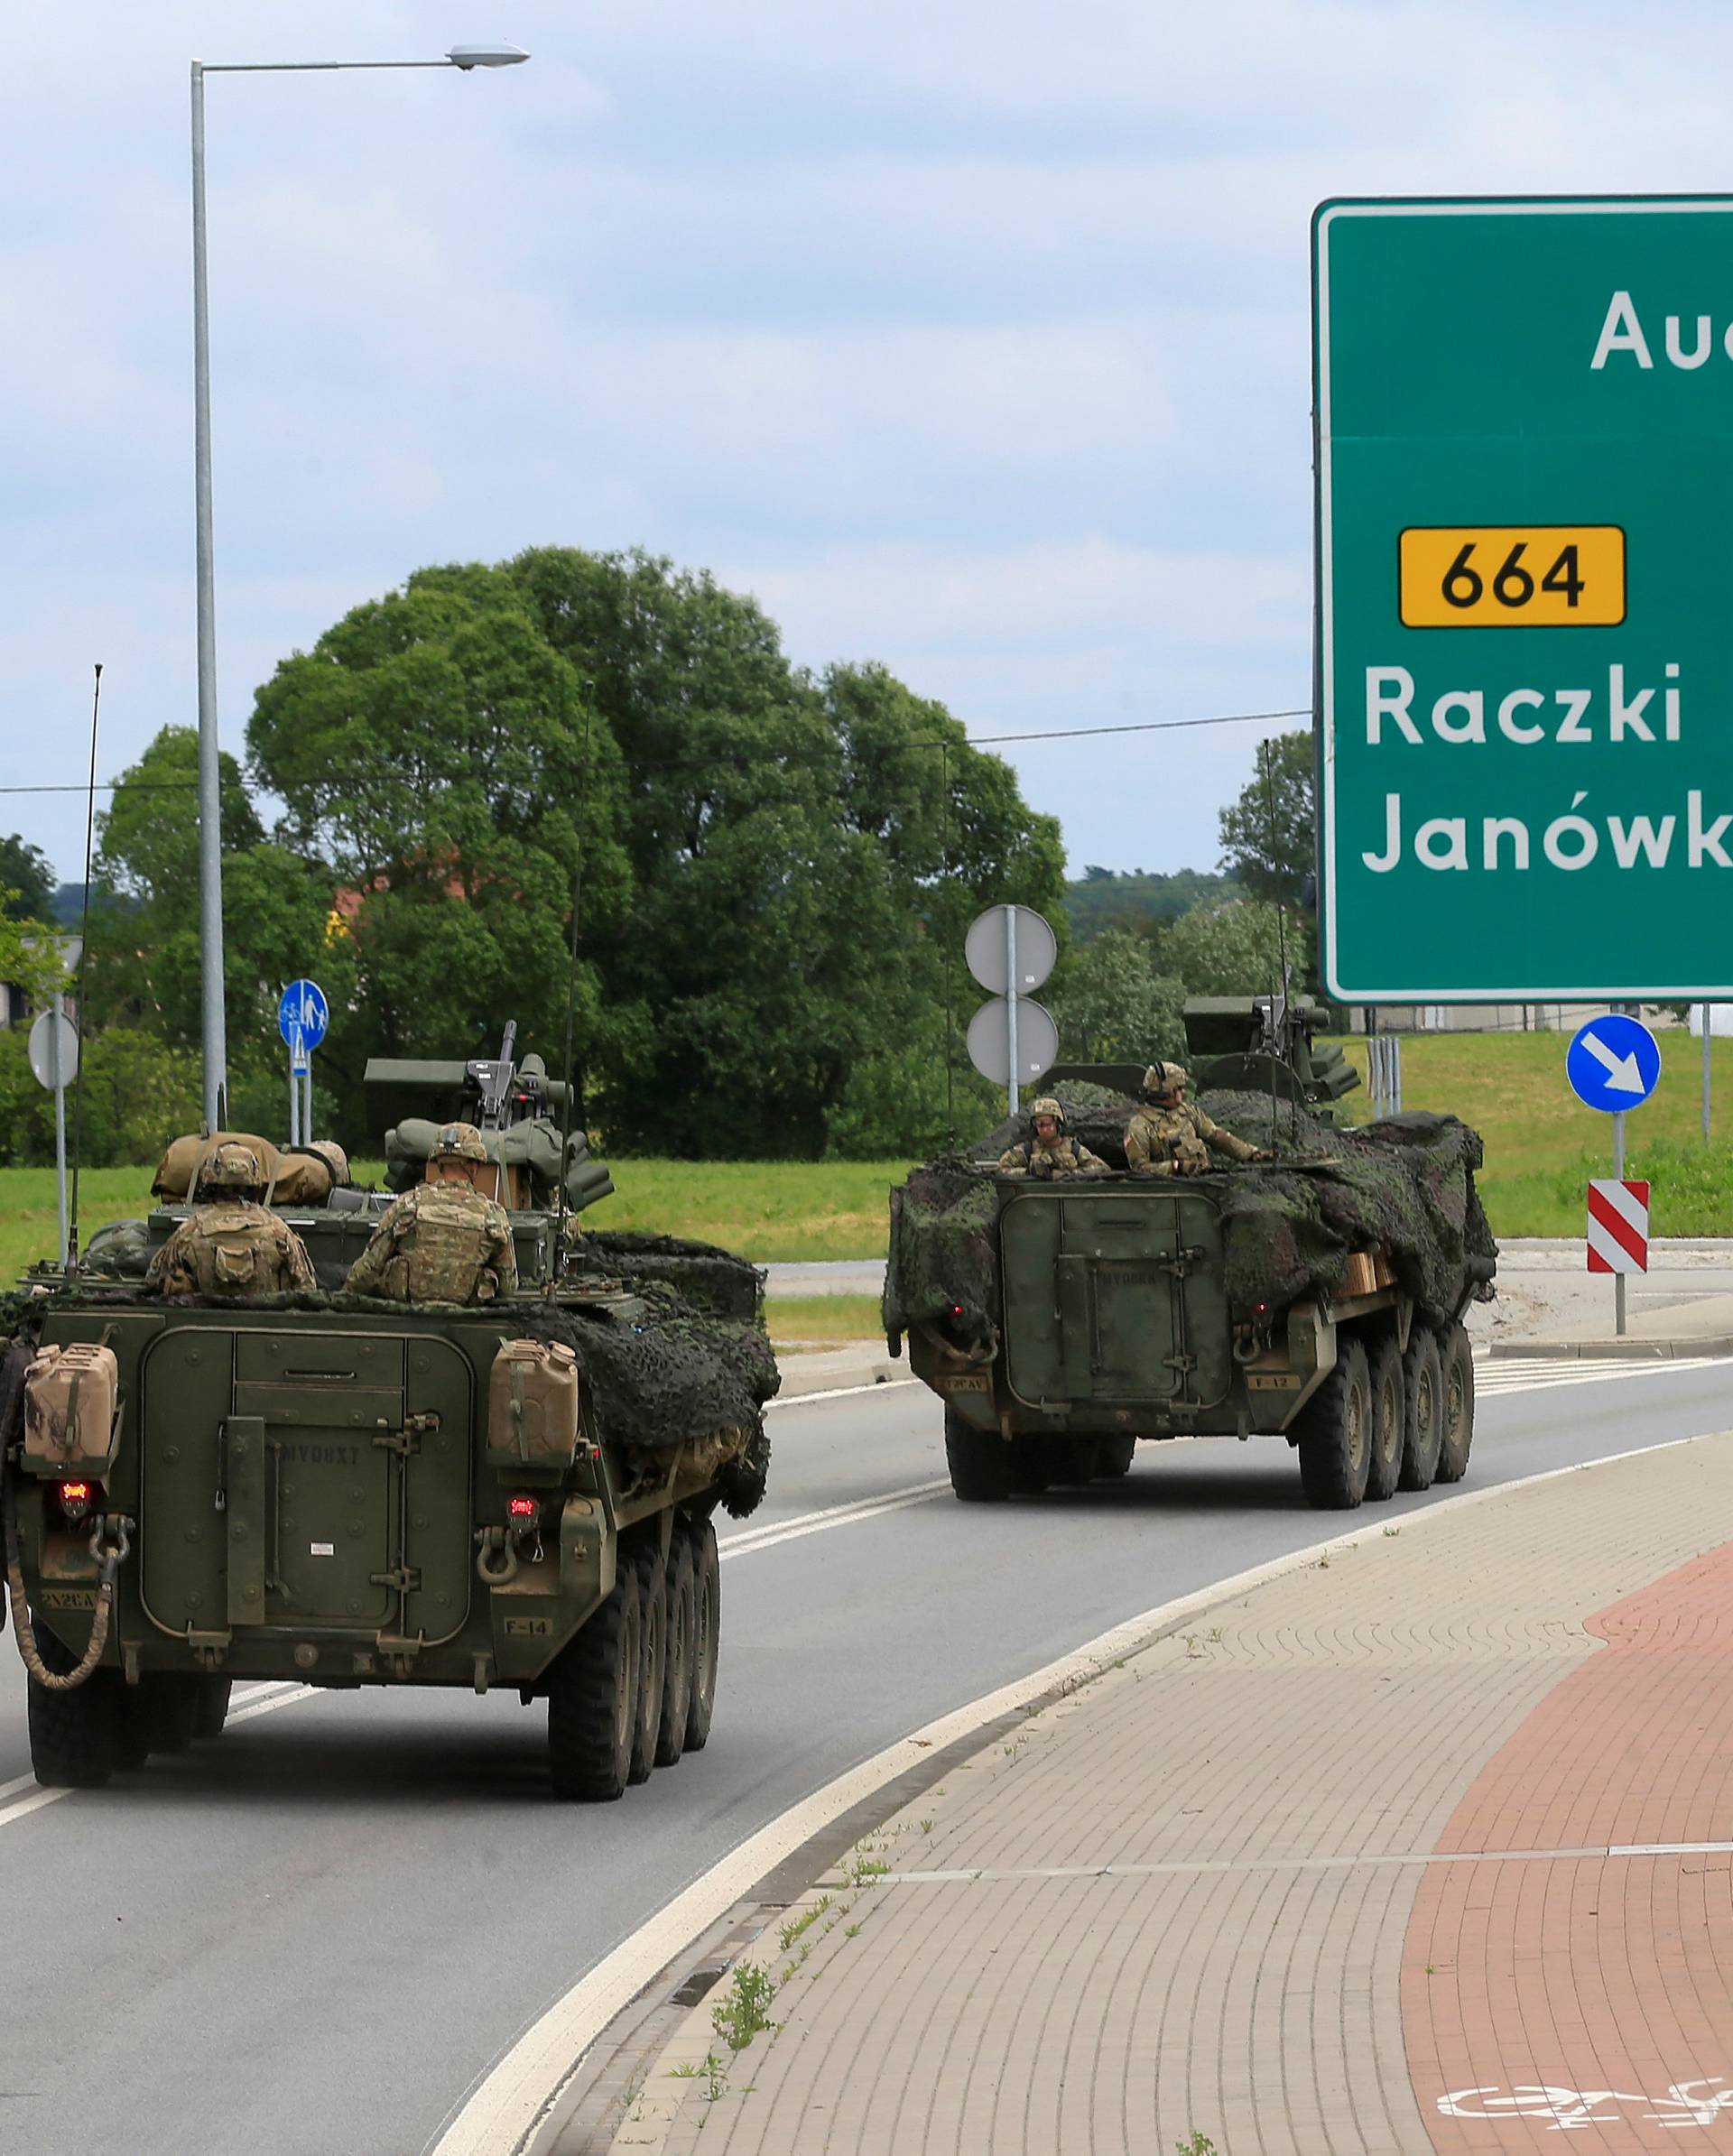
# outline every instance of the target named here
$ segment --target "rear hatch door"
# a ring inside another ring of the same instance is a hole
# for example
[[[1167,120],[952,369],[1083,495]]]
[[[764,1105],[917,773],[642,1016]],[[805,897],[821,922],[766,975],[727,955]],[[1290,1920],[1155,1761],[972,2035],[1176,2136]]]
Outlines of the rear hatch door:
[[[1013,1393],[1030,1406],[1150,1403],[1179,1407],[1212,1407],[1226,1395],[1231,1381],[1231,1346],[1222,1289],[1222,1238],[1219,1209],[1206,1190],[1180,1187],[1095,1186],[1020,1190],[1003,1208],[999,1226],[1007,1377]]]

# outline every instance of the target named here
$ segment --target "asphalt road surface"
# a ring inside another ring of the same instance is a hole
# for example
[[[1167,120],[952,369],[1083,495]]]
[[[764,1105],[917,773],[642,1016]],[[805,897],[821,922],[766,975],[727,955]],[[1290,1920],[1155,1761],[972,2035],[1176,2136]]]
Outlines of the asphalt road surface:
[[[0,1641],[0,1964],[7,1975],[6,2040],[0,2057],[0,2149],[9,2156],[86,2156],[95,2147],[148,2156],[253,2149],[275,2156],[411,2156],[435,2137],[470,2087],[556,1995],[718,1856],[820,1785],[909,1731],[1163,1601],[1376,1518],[1453,1501],[1443,1489],[1351,1516],[1309,1510],[1287,1446],[1268,1439],[1144,1446],[1126,1481],[968,1509],[931,1485],[944,1476],[940,1408],[922,1387],[902,1385],[776,1412],[771,1494],[725,1564],[721,1681],[710,1746],[607,1808],[558,1807],[545,1789],[542,1708],[459,1693],[236,1694],[237,1720],[223,1739],[96,1790],[39,1804],[28,1774],[22,1666]],[[1620,1371],[1526,1365],[1484,1370],[1474,1459],[1463,1491],[1644,1445],[1733,1427],[1733,1365]]]

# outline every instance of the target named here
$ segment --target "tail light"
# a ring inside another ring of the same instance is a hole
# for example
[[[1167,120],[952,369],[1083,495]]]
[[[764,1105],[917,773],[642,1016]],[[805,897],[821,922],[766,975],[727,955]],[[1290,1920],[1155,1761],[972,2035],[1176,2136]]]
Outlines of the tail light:
[[[508,1513],[510,1523],[514,1530],[522,1531],[535,1525],[539,1516],[540,1504],[534,1497],[524,1495],[514,1495],[508,1501]]]
[[[55,1488],[56,1499],[64,1516],[70,1523],[79,1523],[88,1516],[98,1496],[98,1485],[88,1480],[69,1480],[60,1482]]]

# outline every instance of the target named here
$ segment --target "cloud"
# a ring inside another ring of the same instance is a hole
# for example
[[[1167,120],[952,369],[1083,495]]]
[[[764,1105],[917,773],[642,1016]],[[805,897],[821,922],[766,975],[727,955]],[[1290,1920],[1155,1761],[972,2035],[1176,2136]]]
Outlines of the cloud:
[[[987,732],[1288,706],[1310,681],[1309,215],[1330,194],[1719,186],[1728,18],[1700,0],[1634,17],[1617,1],[1230,0],[1209,10],[1137,7],[1120,0],[739,2],[725,11],[688,0],[509,0],[496,27],[536,55],[511,72],[221,77],[209,85],[218,636],[225,740],[238,746],[252,689],[283,652],[426,560],[500,557],[530,543],[645,544],[757,591],[803,662],[876,655]],[[437,52],[449,33],[410,0],[157,0],[145,10],[78,1],[19,30],[0,107],[10,151],[0,375],[13,450],[0,523],[5,782],[78,778],[88,661],[108,662],[110,769],[192,705],[187,60]],[[1074,858],[1162,866],[1213,860],[1215,810],[1243,781],[1256,727],[1015,752],[1032,793],[1061,812]],[[78,808],[0,800],[67,867],[82,847]]]

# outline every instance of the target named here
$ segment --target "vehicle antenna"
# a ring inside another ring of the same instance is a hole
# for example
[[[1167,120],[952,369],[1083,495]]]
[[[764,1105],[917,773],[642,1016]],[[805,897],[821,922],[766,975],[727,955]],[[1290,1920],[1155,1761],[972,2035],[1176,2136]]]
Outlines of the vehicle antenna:
[[[1285,929],[1285,900],[1277,883],[1278,948],[1281,980],[1279,995],[1271,1000],[1271,1088],[1272,1150],[1279,1155],[1276,1067],[1288,1029],[1288,1007],[1290,976]],[[1260,745],[1260,760],[1263,769],[1272,871],[1279,875],[1279,849],[1273,782],[1274,745],[1267,740]],[[1293,1121],[1294,1141],[1299,1142],[1298,1105],[1296,1101]]]
[[[567,1220],[570,1210],[568,1184],[570,1148],[575,1091],[574,1061],[575,995],[578,968],[583,856],[582,820],[588,796],[588,760],[590,732],[590,706],[594,682],[586,681],[586,699],[576,815],[574,826],[576,845],[571,903],[571,929],[563,1069],[565,1096],[562,1115],[559,1175],[559,1200],[553,1262],[550,1266],[546,1300],[551,1302],[562,1260]]]
[[[954,1152],[957,1146],[954,1100],[954,962],[948,948],[943,953],[945,988],[946,1083],[947,1099],[947,1153]],[[941,908],[947,890],[950,858],[950,786],[949,766],[949,743],[941,738],[939,744],[941,754],[941,841],[939,884]]]
[[[74,1089],[74,1125],[68,1233],[67,1272],[76,1272],[78,1265],[78,1217],[79,1165],[81,1154],[82,1101],[86,1057],[82,1039],[85,1024],[85,980],[88,959],[90,902],[94,830],[94,806],[102,663],[95,662],[92,710],[90,759],[87,800],[87,836],[81,912],[80,945],[75,995],[80,1044]]]

